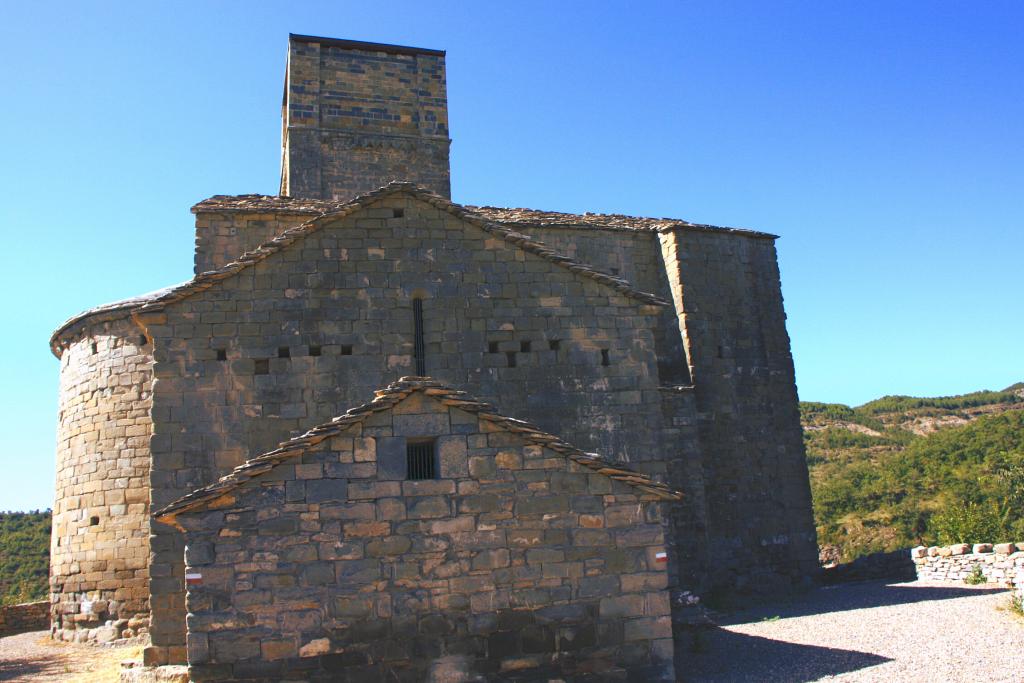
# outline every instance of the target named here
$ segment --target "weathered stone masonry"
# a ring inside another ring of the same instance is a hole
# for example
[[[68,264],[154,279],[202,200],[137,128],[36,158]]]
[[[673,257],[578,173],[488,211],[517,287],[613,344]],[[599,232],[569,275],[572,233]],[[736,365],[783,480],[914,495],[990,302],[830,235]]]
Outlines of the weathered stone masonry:
[[[189,663],[192,681],[274,681],[297,675],[310,680],[337,680],[341,666],[351,680],[534,680],[591,673],[598,680],[673,680],[671,615],[659,500],[676,500],[679,495],[647,478],[600,461],[524,423],[499,416],[478,401],[426,379],[406,378],[381,391],[376,399],[237,469],[233,474],[169,507],[159,518],[184,528],[187,541]],[[407,438],[434,437],[440,478],[407,481]]]
[[[56,637],[71,640],[96,639],[107,640],[136,633],[147,625],[149,586],[149,547],[148,538],[152,369],[151,344],[129,320],[104,320],[102,315],[68,341],[62,355],[55,499],[51,545],[52,628]]]
[[[62,325],[50,342],[61,363],[61,409],[51,586],[55,634],[69,639],[117,637],[150,628],[149,664],[187,661],[184,537],[177,530],[148,518],[149,512],[206,487],[238,466],[365,400],[375,389],[415,373],[421,348],[423,371],[539,428],[682,492],[682,500],[657,504],[667,560],[664,574],[674,629],[686,627],[692,596],[717,589],[773,590],[806,581],[818,569],[807,479],[773,235],[663,219],[463,206],[450,202],[443,52],[295,36],[291,37],[283,117],[282,196],[215,196],[196,205],[195,277],[182,285],[88,311]],[[417,340],[413,309],[422,310],[422,338]],[[715,538],[714,572],[709,569],[708,539]],[[684,661],[687,648],[679,638],[673,660]],[[476,519],[479,533],[492,524]]]

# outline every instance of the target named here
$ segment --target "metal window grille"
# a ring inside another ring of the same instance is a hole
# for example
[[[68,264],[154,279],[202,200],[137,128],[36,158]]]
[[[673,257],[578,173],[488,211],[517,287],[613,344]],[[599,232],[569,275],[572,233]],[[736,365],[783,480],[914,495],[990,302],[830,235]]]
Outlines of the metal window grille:
[[[422,300],[417,298],[413,300],[414,328],[414,354],[417,374],[420,376],[426,376],[425,361],[425,349],[423,319],[423,311]]]
[[[435,453],[434,441],[407,443],[407,479],[415,480],[436,479]]]

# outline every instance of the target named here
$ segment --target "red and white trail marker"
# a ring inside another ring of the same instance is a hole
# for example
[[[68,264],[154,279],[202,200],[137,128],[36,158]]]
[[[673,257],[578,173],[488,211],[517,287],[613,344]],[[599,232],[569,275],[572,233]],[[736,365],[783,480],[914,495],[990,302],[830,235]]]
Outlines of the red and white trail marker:
[[[655,558],[655,563],[667,563],[667,553],[663,551],[656,553]]]

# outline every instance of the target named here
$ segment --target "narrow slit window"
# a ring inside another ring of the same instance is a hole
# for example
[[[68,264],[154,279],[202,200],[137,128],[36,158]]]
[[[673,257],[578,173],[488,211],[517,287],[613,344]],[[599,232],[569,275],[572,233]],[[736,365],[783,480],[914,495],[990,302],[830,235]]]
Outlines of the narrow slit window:
[[[413,302],[414,330],[414,355],[417,375],[422,376],[426,376],[425,360],[425,345],[424,336],[422,299],[416,298]]]
[[[316,357],[321,356],[321,347],[318,345],[310,345],[308,348],[308,355],[312,357]]]
[[[226,361],[227,359],[226,349],[221,348],[216,350],[216,361]]]
[[[609,349],[601,349],[601,366],[609,366],[610,362]]]
[[[341,345],[340,350],[340,355],[349,356],[353,354],[353,345]]]
[[[499,346],[498,342],[494,341],[490,341],[488,344],[488,353],[499,353]]]
[[[97,354],[98,352],[98,346],[96,342],[91,343],[91,353],[93,354]]]
[[[285,346],[286,347],[278,347],[278,358],[290,358],[290,348]]]
[[[435,441],[413,441],[407,442],[407,480],[425,480],[436,479],[437,470],[435,458]]]
[[[269,374],[269,359],[256,359],[254,362],[254,375],[265,375]]]
[[[507,351],[506,353],[507,363],[507,367],[513,368],[517,366],[516,351]]]

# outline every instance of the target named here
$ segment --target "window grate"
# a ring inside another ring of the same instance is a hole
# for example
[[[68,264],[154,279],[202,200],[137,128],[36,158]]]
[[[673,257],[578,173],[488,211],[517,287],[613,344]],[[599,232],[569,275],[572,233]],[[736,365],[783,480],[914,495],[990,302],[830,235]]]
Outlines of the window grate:
[[[436,478],[436,471],[434,451],[434,441],[420,442],[407,442],[407,480],[424,480]]]

